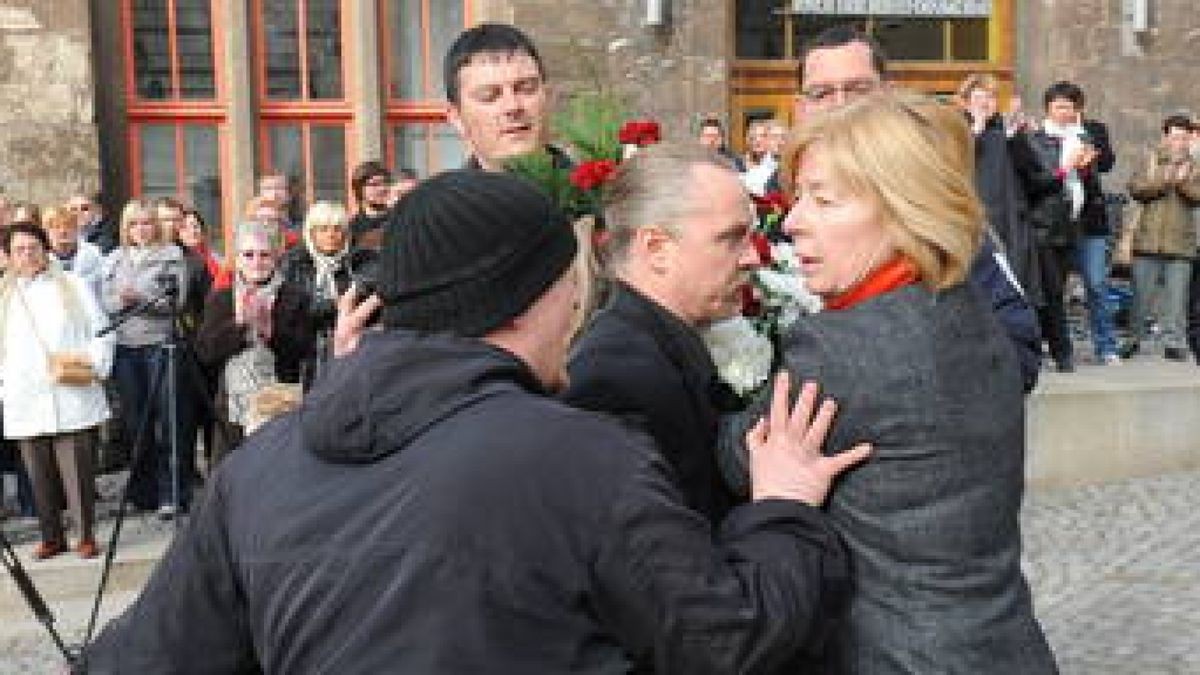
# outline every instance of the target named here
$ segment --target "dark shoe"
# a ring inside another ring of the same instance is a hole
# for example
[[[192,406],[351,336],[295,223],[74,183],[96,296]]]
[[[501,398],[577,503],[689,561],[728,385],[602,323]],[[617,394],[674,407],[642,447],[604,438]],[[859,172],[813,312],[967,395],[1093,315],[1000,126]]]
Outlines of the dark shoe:
[[[1175,361],[1187,361],[1187,356],[1186,352],[1184,349],[1176,347],[1168,347],[1164,349],[1164,359]]]
[[[41,561],[58,555],[66,550],[64,544],[60,542],[52,542],[42,541],[38,545],[33,551],[32,556],[35,561]]]
[[[1064,359],[1056,359],[1056,368],[1059,373],[1071,373],[1075,372],[1075,367],[1071,358],[1066,358]]]
[[[1140,344],[1136,342],[1129,342],[1119,348],[1119,354],[1122,359],[1130,359],[1139,352]]]
[[[89,559],[97,557],[99,553],[98,547],[94,540],[90,539],[80,541],[75,550],[82,559]]]

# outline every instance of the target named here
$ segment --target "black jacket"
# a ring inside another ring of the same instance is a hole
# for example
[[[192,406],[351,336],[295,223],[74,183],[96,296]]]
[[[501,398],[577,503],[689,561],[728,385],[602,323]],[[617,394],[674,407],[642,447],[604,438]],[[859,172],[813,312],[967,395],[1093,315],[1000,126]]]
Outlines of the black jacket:
[[[1081,177],[1084,190],[1084,203],[1078,219],[1069,223],[1071,227],[1062,235],[1054,234],[1047,243],[1053,245],[1073,245],[1078,235],[1097,236],[1106,236],[1110,233],[1100,174],[1110,172],[1117,159],[1111,146],[1106,125],[1095,120],[1085,120],[1082,126],[1099,155],[1090,170],[1082,172]],[[1051,172],[1060,165],[1061,140],[1040,130],[1030,136],[1031,144],[1043,166]],[[1060,206],[1059,202],[1063,196],[1063,185],[1061,180],[1055,179],[1053,186],[1058,188],[1044,191],[1044,197],[1033,201],[1033,220],[1036,228],[1041,220],[1047,225],[1052,225]],[[1039,210],[1053,214],[1039,218]]]
[[[298,287],[285,281],[279,288],[272,310],[272,334],[268,344],[276,359],[276,374],[281,382],[300,382],[304,359],[313,349],[313,333],[308,321],[308,299]],[[209,295],[203,317],[194,341],[197,356],[207,372],[217,377],[229,359],[249,346],[245,328],[236,323],[232,288],[214,291]]]
[[[720,410],[716,405],[721,388],[715,366],[698,332],[663,308],[623,283],[615,282],[609,303],[594,319],[573,352],[569,365],[570,385],[563,399],[572,406],[616,415],[649,434],[674,470],[688,506],[706,515],[712,522],[719,522],[735,502],[720,473],[715,454]]]
[[[298,410],[269,423],[216,470],[202,503],[131,608],[106,628],[90,654],[93,673],[612,673],[627,672],[631,658],[667,673],[750,673],[771,667],[818,633],[813,628],[835,611],[844,581],[843,554],[819,510],[789,501],[767,501],[737,507],[715,535],[704,518],[686,509],[661,457],[642,436],[547,397],[522,362],[482,341],[387,332],[366,335],[356,353],[335,363]]]
[[[1043,304],[1035,241],[1028,218],[1028,186],[1053,178],[1042,166],[1025,133],[1018,133],[1008,136],[1002,117],[998,114],[990,118],[982,131],[975,139],[975,181],[980,198],[986,209],[989,225],[1002,244],[1003,252],[1030,303],[1035,306]]]
[[[310,317],[314,331],[318,333],[329,330],[333,327],[336,317],[336,302],[316,299],[315,277],[316,273],[314,261],[307,247],[301,244],[288,251],[285,255],[281,264],[281,271],[286,281],[301,289],[309,300]],[[352,248],[334,273],[335,286],[339,296],[346,291],[352,281],[357,281],[361,284],[374,284],[377,253],[368,249]]]

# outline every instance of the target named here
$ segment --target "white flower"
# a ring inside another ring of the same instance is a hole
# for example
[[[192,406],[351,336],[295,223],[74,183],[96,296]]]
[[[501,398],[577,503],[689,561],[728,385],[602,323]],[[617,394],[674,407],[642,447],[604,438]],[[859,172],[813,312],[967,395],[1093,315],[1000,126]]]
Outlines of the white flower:
[[[771,245],[771,255],[776,264],[776,266],[784,270],[791,271],[799,269],[799,261],[794,248],[790,243],[784,242],[778,242]]]
[[[704,331],[702,336],[717,368],[718,374],[740,397],[753,392],[768,379],[773,358],[773,347],[769,340],[757,332],[747,318],[739,316],[714,324]]]
[[[770,269],[758,269],[755,273],[757,281],[764,292],[764,301],[768,306],[777,307],[798,307],[802,313],[814,313],[820,311],[822,305],[820,298],[807,289],[802,276],[796,271],[782,272]],[[789,325],[794,319],[782,325]]]

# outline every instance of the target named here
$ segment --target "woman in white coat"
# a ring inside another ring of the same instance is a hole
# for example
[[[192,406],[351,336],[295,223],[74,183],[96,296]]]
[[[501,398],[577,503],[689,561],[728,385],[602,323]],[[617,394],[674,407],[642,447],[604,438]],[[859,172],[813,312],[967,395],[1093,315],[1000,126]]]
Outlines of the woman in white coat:
[[[8,229],[2,245],[9,258],[8,272],[0,283],[0,379],[2,383],[4,436],[18,442],[25,465],[31,477],[42,540],[33,555],[38,561],[61,553],[68,547],[60,512],[60,495],[64,495],[79,531],[78,554],[89,559],[99,553],[93,537],[95,493],[93,455],[97,426],[110,416],[101,381],[111,369],[114,339],[95,336],[108,322],[93,293],[75,276],[49,265],[49,241],[44,231],[33,224],[17,224]]]

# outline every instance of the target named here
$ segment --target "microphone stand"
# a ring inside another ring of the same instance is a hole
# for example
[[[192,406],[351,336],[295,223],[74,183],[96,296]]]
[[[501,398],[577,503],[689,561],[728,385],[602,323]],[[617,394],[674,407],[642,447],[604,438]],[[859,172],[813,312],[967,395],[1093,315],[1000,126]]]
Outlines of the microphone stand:
[[[87,665],[87,648],[90,644],[96,627],[101,602],[114,561],[117,544],[127,512],[130,486],[146,448],[147,438],[152,437],[151,418],[165,380],[168,399],[169,445],[171,480],[171,499],[176,511],[173,523],[175,529],[180,528],[180,487],[178,435],[176,427],[177,415],[175,358],[178,336],[176,326],[177,322],[179,287],[172,283],[162,283],[158,293],[140,303],[117,312],[109,325],[98,331],[97,336],[104,336],[114,331],[134,316],[145,315],[153,308],[166,302],[169,312],[170,326],[167,339],[161,346],[164,356],[158,363],[151,378],[149,395],[138,426],[130,462],[131,472],[123,487],[113,528],[105,554],[104,562],[82,647],[75,666],[85,673]]]

